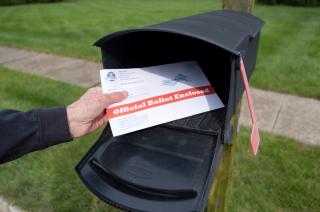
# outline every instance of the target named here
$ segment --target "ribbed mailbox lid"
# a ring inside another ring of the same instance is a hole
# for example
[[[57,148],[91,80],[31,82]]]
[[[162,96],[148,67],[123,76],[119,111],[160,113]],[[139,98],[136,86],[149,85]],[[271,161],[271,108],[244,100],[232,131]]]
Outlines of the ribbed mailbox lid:
[[[234,54],[239,55],[241,50],[241,44],[249,39],[255,38],[258,34],[264,24],[262,20],[249,14],[231,11],[215,11],[179,19],[178,19],[159,24],[149,26],[142,28],[120,31],[106,36],[98,40],[94,45],[102,47],[109,44],[108,42],[117,37],[136,32],[150,31],[154,31],[174,33],[195,38],[212,44],[220,47]]]

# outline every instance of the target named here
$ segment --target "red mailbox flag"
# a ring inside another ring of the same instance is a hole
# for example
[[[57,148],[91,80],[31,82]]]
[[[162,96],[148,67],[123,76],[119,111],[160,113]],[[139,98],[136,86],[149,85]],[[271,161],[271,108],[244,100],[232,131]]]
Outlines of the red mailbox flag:
[[[250,113],[251,120],[252,122],[251,139],[250,139],[252,150],[254,155],[257,155],[259,145],[260,141],[260,137],[259,132],[256,121],[256,118],[252,101],[250,88],[248,82],[245,67],[242,58],[240,58],[240,68],[244,86],[245,91]]]

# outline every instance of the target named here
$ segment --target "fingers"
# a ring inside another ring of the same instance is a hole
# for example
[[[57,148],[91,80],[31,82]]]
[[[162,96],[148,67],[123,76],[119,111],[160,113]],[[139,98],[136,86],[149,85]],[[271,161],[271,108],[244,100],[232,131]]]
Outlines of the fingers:
[[[88,90],[89,96],[90,96],[96,99],[99,103],[99,107],[105,108],[106,107],[111,104],[119,102],[123,100],[128,97],[128,92],[126,91],[116,92],[105,94],[102,93],[102,91],[101,87],[93,87]]]
[[[112,102],[113,103],[119,102],[123,100],[128,97],[128,92],[126,91],[122,91],[120,92],[115,92],[108,94],[107,94]]]
[[[81,96],[80,99],[68,106],[67,109],[68,122],[71,135],[75,138],[89,133],[101,126],[108,121],[107,117],[104,113],[105,108],[109,105],[114,103],[119,102],[127,98],[128,94],[126,91],[120,92],[115,92],[107,94],[103,94],[101,87],[95,87],[89,89],[86,93]]]
[[[122,101],[126,98],[127,98],[128,94],[128,92],[124,91],[120,92],[115,92],[107,94],[101,94],[100,101],[103,107],[105,107],[111,104],[116,103]]]

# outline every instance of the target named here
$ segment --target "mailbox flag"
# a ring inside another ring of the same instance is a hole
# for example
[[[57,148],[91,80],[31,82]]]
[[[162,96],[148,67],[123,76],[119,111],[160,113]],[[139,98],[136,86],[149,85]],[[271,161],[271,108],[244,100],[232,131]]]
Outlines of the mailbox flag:
[[[252,150],[254,155],[257,155],[260,139],[259,131],[257,126],[255,113],[251,96],[250,88],[248,82],[245,67],[242,58],[240,58],[240,68],[243,82],[245,91],[250,113],[251,120],[252,122],[251,139],[250,139]]]

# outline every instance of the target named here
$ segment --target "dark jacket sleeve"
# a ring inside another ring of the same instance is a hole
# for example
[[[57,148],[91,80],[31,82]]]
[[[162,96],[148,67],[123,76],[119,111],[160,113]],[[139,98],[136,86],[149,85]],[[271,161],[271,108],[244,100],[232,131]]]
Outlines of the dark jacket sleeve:
[[[40,109],[23,112],[12,110],[6,110],[0,111],[0,164],[17,158],[27,153],[45,148],[53,145],[72,140],[69,129],[67,118],[66,108],[52,108],[48,109]]]

